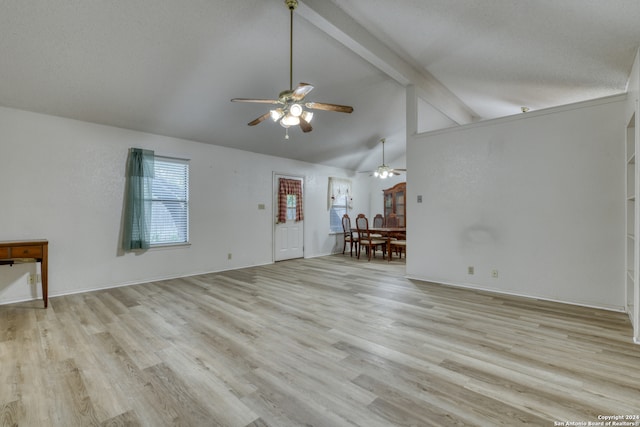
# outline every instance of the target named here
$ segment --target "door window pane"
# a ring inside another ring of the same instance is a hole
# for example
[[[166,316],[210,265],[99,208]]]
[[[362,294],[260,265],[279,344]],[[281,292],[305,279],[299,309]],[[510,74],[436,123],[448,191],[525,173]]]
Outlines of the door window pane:
[[[287,195],[287,220],[295,220],[296,218],[296,204],[297,200],[295,195]]]

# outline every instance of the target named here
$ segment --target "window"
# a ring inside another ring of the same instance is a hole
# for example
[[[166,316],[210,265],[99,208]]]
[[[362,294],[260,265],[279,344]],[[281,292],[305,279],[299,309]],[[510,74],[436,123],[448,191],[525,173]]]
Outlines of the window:
[[[153,246],[188,243],[189,235],[189,164],[186,160],[155,156],[154,161],[154,175],[152,187],[152,208],[150,238],[150,244]]]
[[[289,220],[297,221],[301,221],[304,219],[303,210],[302,179],[289,179],[280,177],[282,178],[278,178],[278,216],[277,223],[285,223]]]
[[[349,199],[348,195],[344,195],[336,198],[330,209],[330,232],[342,232],[342,219],[343,215],[349,213]]]
[[[353,196],[351,188],[351,180],[333,177],[329,177],[328,182],[328,208],[330,216],[330,232],[342,232],[342,218],[344,214],[348,214],[353,208]]]
[[[295,221],[296,219],[296,195],[292,195],[290,194],[288,195],[287,196],[287,212],[286,219],[289,220]]]

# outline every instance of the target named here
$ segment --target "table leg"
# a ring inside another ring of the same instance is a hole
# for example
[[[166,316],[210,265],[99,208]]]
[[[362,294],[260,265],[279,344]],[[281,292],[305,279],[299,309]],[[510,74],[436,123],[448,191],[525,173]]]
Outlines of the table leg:
[[[43,257],[41,261],[41,280],[44,305],[45,310],[48,306],[48,249],[47,245],[43,245]]]

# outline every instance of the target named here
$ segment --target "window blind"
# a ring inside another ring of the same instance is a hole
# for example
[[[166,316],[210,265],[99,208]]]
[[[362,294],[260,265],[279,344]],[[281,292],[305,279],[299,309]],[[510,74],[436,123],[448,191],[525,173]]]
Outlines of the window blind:
[[[187,160],[156,156],[154,169],[155,173],[152,186],[152,210],[151,233],[151,245],[159,245],[187,243],[189,239],[189,164]]]

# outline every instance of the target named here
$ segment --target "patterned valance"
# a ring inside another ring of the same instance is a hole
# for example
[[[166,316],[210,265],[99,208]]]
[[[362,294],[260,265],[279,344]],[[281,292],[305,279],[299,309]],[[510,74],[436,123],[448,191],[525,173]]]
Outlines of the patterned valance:
[[[343,204],[346,196],[347,205],[351,210],[353,201],[353,196],[351,186],[351,181],[347,179],[333,177],[329,177],[328,184],[328,210],[336,203]]]

